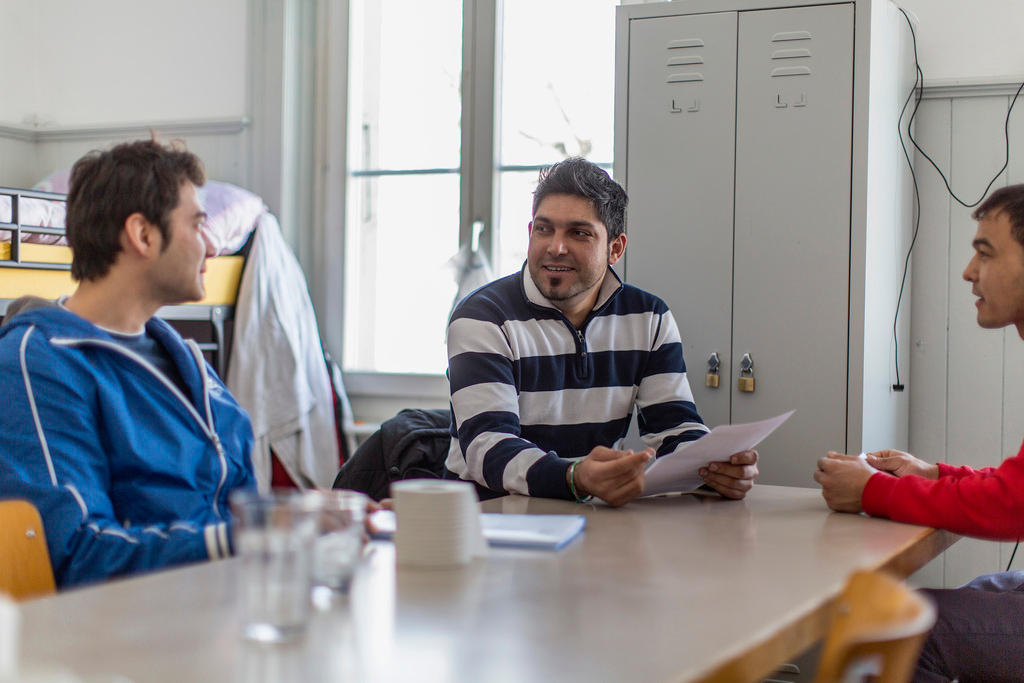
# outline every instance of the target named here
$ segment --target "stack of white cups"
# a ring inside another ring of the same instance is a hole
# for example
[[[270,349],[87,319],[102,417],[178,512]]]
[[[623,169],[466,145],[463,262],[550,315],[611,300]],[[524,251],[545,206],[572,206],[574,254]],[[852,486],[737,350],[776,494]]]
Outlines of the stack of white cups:
[[[435,567],[463,565],[469,563],[473,557],[486,554],[486,544],[481,532],[478,501],[473,486],[467,482],[445,480],[418,479],[395,482],[391,488],[396,516],[396,531],[394,536],[397,564],[404,566]]]

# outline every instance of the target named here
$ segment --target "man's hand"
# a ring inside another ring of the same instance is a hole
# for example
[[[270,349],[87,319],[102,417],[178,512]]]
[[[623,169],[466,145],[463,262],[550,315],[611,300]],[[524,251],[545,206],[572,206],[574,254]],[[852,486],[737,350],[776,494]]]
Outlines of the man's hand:
[[[847,455],[830,451],[825,458],[818,459],[818,469],[814,474],[814,478],[822,487],[822,494],[829,508],[835,511],[857,513],[862,511],[861,497],[867,482],[876,471],[865,459],[855,455]]]
[[[892,474],[898,477],[909,475],[915,475],[934,480],[938,480],[939,472],[938,465],[925,462],[908,453],[896,450],[883,450],[866,454],[866,458],[869,464],[878,469]]]
[[[613,506],[624,505],[639,495],[643,489],[645,468],[654,455],[653,449],[645,449],[639,452],[614,450],[603,446],[596,446],[584,459],[579,461],[574,471],[576,492],[581,496],[593,495]]]
[[[706,484],[724,497],[737,500],[742,499],[752,487],[755,479],[759,472],[757,466],[758,454],[756,450],[740,451],[731,455],[728,461],[713,462],[698,472]]]

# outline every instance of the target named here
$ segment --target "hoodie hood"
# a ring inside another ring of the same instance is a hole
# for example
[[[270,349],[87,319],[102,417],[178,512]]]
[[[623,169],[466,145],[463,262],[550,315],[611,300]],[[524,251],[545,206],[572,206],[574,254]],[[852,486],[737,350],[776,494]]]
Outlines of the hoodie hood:
[[[8,315],[0,328],[0,337],[9,334],[14,330],[34,325],[48,338],[55,335],[68,336],[97,337],[110,340],[110,335],[86,320],[60,306],[56,302],[34,297],[23,297],[12,303],[8,310],[14,310],[13,314]]]
[[[14,309],[14,313],[6,317],[0,327],[0,338],[33,325],[48,341],[55,338],[72,339],[93,339],[116,342],[116,338],[101,328],[62,307],[56,302],[36,297],[23,297],[11,304],[8,310]],[[158,340],[163,340],[174,335],[172,328],[164,321],[155,316],[145,324],[145,331]],[[172,357],[179,354],[172,353]],[[172,347],[177,345],[164,345]]]

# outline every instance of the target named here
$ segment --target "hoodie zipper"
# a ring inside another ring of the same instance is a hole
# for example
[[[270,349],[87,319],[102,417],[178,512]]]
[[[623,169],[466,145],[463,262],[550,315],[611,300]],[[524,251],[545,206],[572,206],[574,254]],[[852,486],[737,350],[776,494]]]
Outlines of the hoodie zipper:
[[[142,356],[115,342],[100,339],[82,338],[54,338],[49,341],[57,345],[69,347],[96,346],[114,351],[134,361],[148,371],[170,391],[181,402],[213,444],[221,466],[221,475],[214,495],[213,510],[219,519],[224,519],[224,515],[220,507],[220,493],[226,480],[227,472],[226,458],[219,435],[215,431],[210,403],[208,380],[205,363],[201,356],[201,352],[192,340],[186,340],[186,344],[196,362],[201,376],[204,405],[207,416],[206,423],[192,404],[176,385],[163,373]]]
[[[212,440],[221,465],[221,475],[215,493],[215,510],[223,520],[223,516],[217,508],[220,503],[221,492],[226,481],[227,473],[227,466],[226,457],[221,440],[215,429],[210,401],[209,379],[206,369],[206,363],[201,351],[193,339],[187,339],[186,344],[190,350],[199,370],[201,378],[204,403],[209,429],[209,434]]]

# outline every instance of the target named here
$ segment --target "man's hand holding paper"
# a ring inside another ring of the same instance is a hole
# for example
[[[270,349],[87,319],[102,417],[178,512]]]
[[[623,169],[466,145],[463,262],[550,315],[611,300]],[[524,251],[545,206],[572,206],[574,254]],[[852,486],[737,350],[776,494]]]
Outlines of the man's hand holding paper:
[[[723,496],[735,499],[742,499],[750,489],[757,474],[757,452],[752,449],[791,416],[793,411],[772,418],[748,424],[722,425],[713,429],[700,439],[685,444],[672,453],[656,460],[646,471],[643,495],[652,495],[662,493],[691,491],[705,483]]]
[[[713,462],[699,470],[698,474],[703,479],[705,484],[726,498],[738,500],[743,498],[752,487],[758,474],[757,462],[759,453],[755,450],[746,450],[732,454],[726,461]]]

